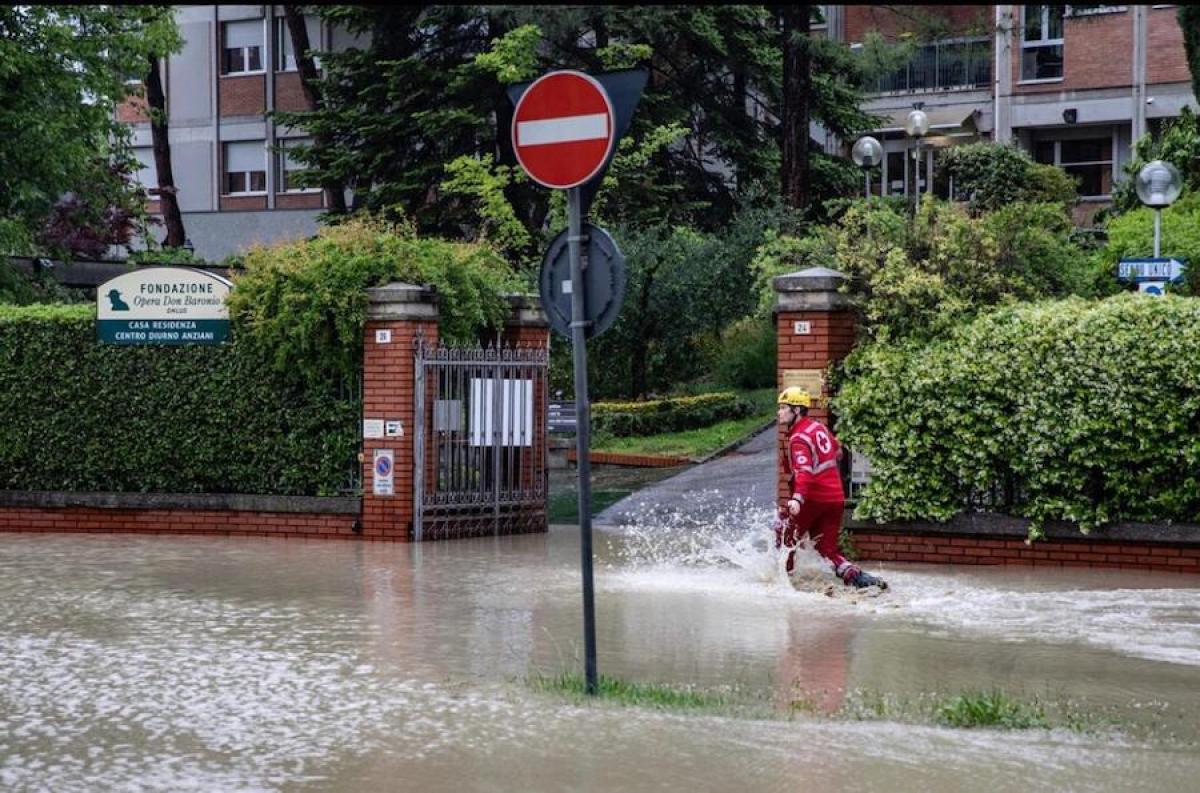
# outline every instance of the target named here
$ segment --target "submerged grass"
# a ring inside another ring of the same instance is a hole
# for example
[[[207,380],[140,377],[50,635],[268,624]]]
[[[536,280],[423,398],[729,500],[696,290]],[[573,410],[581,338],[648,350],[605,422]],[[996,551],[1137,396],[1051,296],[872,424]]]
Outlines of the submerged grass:
[[[538,692],[567,697],[577,702],[603,702],[621,706],[759,719],[791,719],[801,716],[846,721],[887,721],[964,729],[1031,730],[1065,729],[1083,734],[1120,729],[1121,721],[1096,713],[1071,700],[1044,702],[1035,696],[1028,700],[999,689],[961,691],[957,694],[929,693],[907,696],[860,690],[848,691],[839,708],[829,713],[819,705],[826,696],[797,690],[785,706],[763,698],[763,692],[726,686],[718,690],[661,683],[638,683],[601,675],[595,700],[584,693],[584,678],[577,673],[536,674],[525,679],[528,686]]]
[[[664,710],[723,710],[731,704],[727,694],[659,683],[642,683],[626,681],[600,674],[597,679],[597,698],[622,705]],[[571,673],[562,673],[556,676],[537,674],[530,677],[527,682],[535,690],[581,699],[585,697],[585,682],[582,675]]]

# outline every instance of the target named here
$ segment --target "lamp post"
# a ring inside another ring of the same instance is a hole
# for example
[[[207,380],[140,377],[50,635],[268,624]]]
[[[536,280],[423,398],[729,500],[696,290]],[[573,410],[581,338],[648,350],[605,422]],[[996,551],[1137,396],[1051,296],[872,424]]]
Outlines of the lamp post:
[[[863,169],[865,181],[864,198],[869,200],[870,194],[870,169],[878,165],[882,162],[883,151],[880,143],[874,138],[870,136],[864,136],[855,143],[852,149],[852,158],[856,165]]]
[[[1138,197],[1143,204],[1154,209],[1154,257],[1159,259],[1161,246],[1161,210],[1175,201],[1181,193],[1182,179],[1178,170],[1171,163],[1160,160],[1155,160],[1142,167],[1137,176],[1135,186]]]
[[[915,160],[913,189],[915,193],[914,208],[919,209],[920,200],[919,179],[919,172],[921,165],[920,155],[921,151],[921,139],[929,132],[929,123],[928,116],[918,106],[908,114],[905,123],[906,134],[915,139],[914,161]]]

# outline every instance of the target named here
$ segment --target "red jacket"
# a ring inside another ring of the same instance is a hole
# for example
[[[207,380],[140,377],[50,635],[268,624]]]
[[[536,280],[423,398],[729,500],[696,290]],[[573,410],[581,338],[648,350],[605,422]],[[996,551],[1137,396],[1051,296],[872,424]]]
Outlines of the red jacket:
[[[838,466],[840,456],[840,443],[825,425],[811,418],[805,417],[796,421],[789,432],[787,461],[791,491],[803,502],[844,502],[844,490]]]

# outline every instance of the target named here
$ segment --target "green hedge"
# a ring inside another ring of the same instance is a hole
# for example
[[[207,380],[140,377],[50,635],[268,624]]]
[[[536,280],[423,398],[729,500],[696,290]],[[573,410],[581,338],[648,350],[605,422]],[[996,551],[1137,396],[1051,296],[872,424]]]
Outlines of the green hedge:
[[[1083,530],[1114,521],[1200,520],[1200,346],[1200,300],[1125,294],[1094,303],[1077,298],[1003,308],[962,326],[944,340],[925,345],[872,345],[858,350],[846,361],[845,380],[834,402],[842,440],[870,458],[876,472],[856,511],[859,518],[944,520],[963,510],[992,509],[1032,517],[1034,537],[1046,519],[1077,521]]]
[[[752,403],[731,392],[720,392],[700,395],[633,402],[602,402],[592,405],[592,427],[594,432],[607,434],[616,437],[653,435],[709,426],[719,421],[745,417],[754,412]]]
[[[123,347],[97,344],[94,305],[0,307],[0,489],[153,492],[216,492],[294,495],[337,495],[351,485],[357,468],[359,404],[357,389],[333,376],[299,386],[238,342],[219,347]]]

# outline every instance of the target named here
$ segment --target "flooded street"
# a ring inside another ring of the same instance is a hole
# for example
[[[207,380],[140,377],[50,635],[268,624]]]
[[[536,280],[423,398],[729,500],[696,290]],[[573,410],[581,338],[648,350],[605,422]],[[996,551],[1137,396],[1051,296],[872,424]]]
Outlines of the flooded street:
[[[826,597],[814,558],[802,562],[814,585],[798,592],[779,576],[778,557],[763,543],[759,514],[715,521],[723,528],[707,533],[652,526],[597,534],[597,624],[600,673],[629,680],[727,691],[746,706],[740,714],[686,713],[578,701],[530,688],[529,678],[582,669],[577,531],[563,526],[541,535],[410,545],[205,538],[0,535],[0,789],[7,791],[193,790],[198,791],[635,791],[1030,790],[1193,789],[1200,767],[1200,578],[1176,575],[1077,570],[887,567],[892,591],[879,598]],[[884,696],[903,701],[991,688],[1098,717],[1101,729],[966,730],[885,718],[856,719],[855,708]]]

